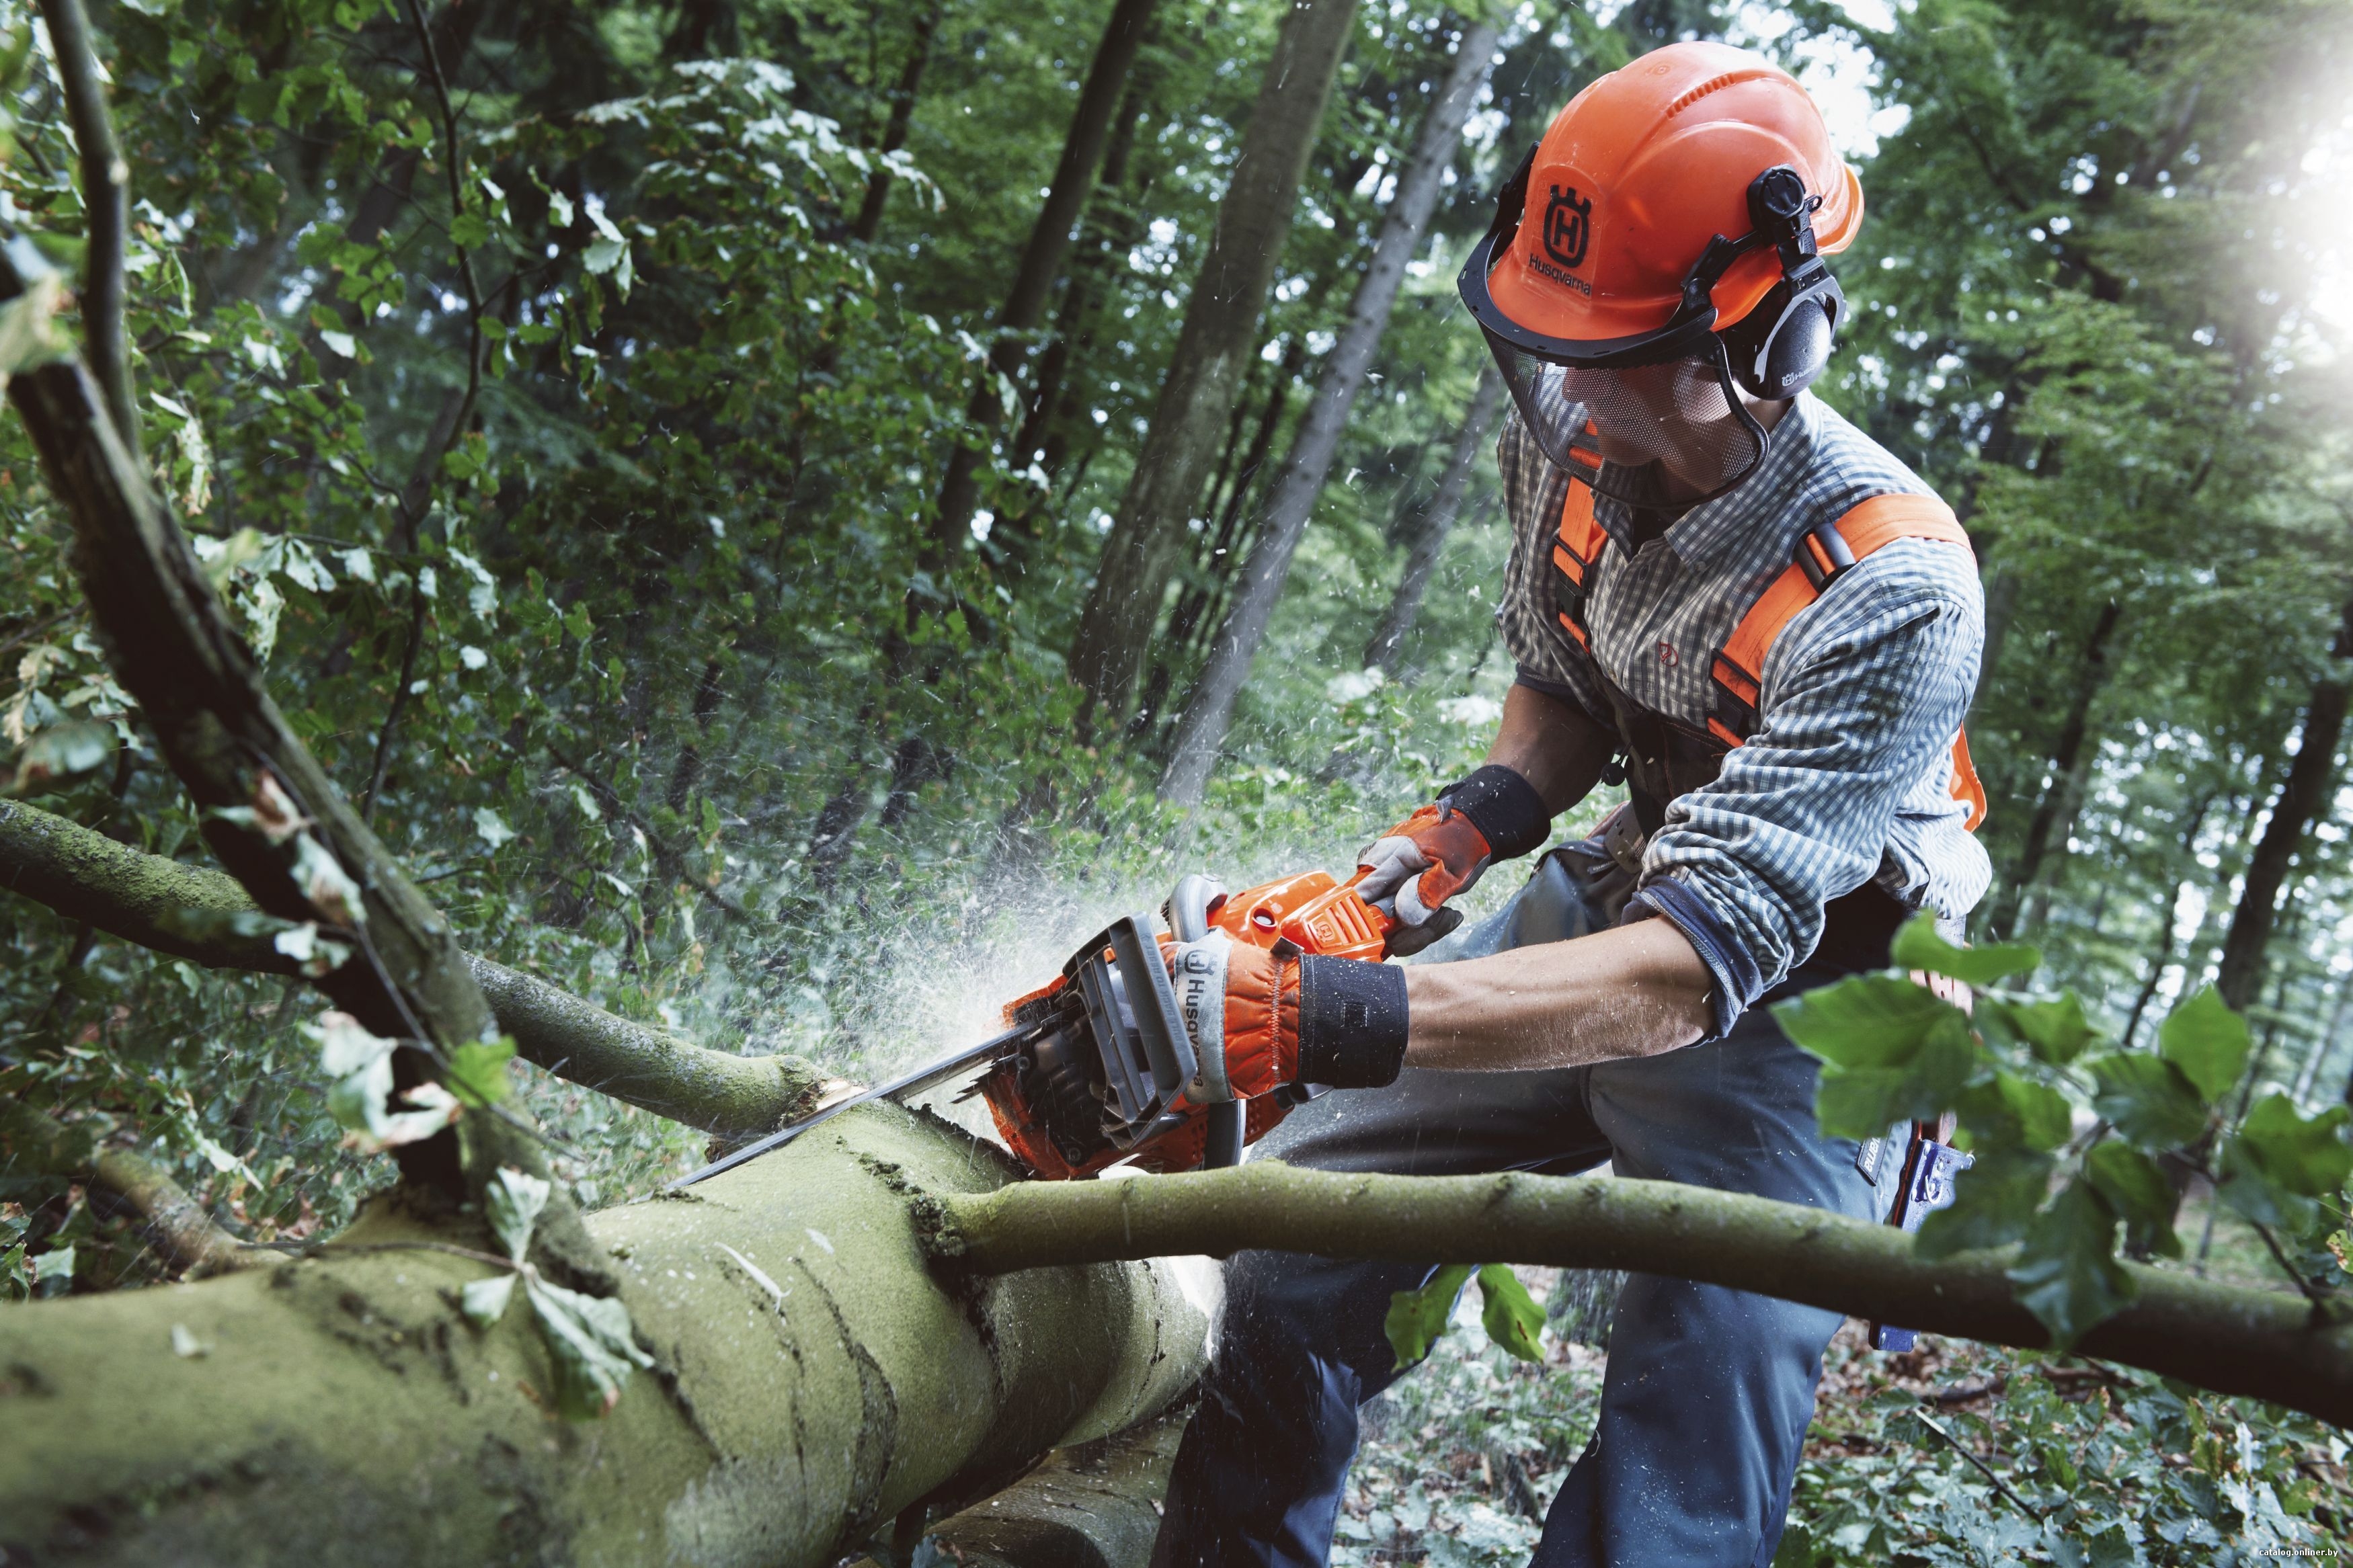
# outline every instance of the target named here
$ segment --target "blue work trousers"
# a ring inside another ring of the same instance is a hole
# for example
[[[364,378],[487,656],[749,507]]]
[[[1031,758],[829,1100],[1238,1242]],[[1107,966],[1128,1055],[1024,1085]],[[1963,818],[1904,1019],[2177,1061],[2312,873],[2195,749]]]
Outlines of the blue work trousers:
[[[1817,1065],[1787,1038],[1766,1011],[1767,1002],[1838,977],[1837,970],[1806,968],[1742,1016],[1724,1038],[1656,1057],[1546,1071],[1490,1073],[1409,1070],[1387,1090],[1334,1092],[1297,1110],[1252,1152],[1320,1169],[1424,1174],[1479,1173],[1511,1169],[1567,1175],[1610,1162],[1617,1174],[1751,1194],[1875,1219],[1885,1203],[1857,1168],[1855,1142],[1820,1136],[1812,1115]],[[1533,1563],[1542,1568],[1763,1568],[1776,1552],[1835,1312],[1719,1287],[1636,1274],[1616,1301],[1598,1429],[1554,1500]],[[1175,1462],[1154,1568],[1296,1568],[1325,1563],[1358,1432],[1357,1407],[1398,1377],[1382,1324],[1393,1292],[1420,1286],[1430,1267],[1245,1251],[1230,1259],[1218,1355]],[[1548,857],[1511,907],[1457,941],[1451,958],[1564,938],[1592,928],[1569,852]]]

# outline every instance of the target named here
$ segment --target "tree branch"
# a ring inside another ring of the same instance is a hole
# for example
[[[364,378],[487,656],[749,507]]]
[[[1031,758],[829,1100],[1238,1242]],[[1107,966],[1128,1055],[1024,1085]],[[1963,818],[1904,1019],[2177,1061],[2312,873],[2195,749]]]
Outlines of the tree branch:
[[[393,1059],[396,1095],[430,1079],[455,1048],[492,1033],[493,1020],[445,918],[427,902],[350,806],[269,700],[256,665],[174,519],[115,433],[89,371],[72,356],[13,368],[5,388],[37,452],[44,481],[73,524],[75,567],[118,680],[133,698],[200,814],[206,841],[265,912],[328,928],[357,954],[316,983],[377,1037],[421,1042],[428,1050],[401,1049]],[[471,1116],[396,1153],[412,1196],[458,1212],[507,1165],[544,1175],[546,1166],[534,1140],[500,1116]],[[534,1254],[566,1278],[592,1289],[610,1277],[590,1250],[575,1208],[559,1185],[535,1237]],[[37,338],[49,276],[37,250],[13,237],[0,250],[0,303],[13,315],[36,314],[28,333]]]
[[[176,1273],[188,1279],[201,1279],[249,1266],[255,1259],[186,1193],[163,1166],[132,1151],[103,1148],[87,1129],[64,1123],[18,1100],[0,1101],[0,1142],[16,1165],[95,1185],[114,1194],[139,1214],[144,1229]]]
[[[1474,1263],[1496,1261],[1636,1271],[1711,1283],[1952,1336],[2037,1349],[2049,1347],[2048,1331],[2014,1299],[2007,1251],[1972,1252],[1934,1261],[1919,1255],[1909,1235],[1808,1207],[1680,1184],[1625,1179],[1550,1178],[1517,1173],[1444,1178],[1329,1173],[1262,1162],[1227,1171],[1110,1182],[1016,1184],[982,1196],[938,1198],[933,1206],[934,1255],[985,1275],[1052,1265],[1267,1247],[1340,1258]],[[2353,1328],[2316,1325],[2308,1304],[2294,1295],[2227,1287],[2168,1271],[2126,1264],[2138,1300],[2082,1338],[2080,1352],[2184,1379],[2219,1392],[2269,1400],[2342,1426],[2353,1420]]]
[[[94,54],[87,18],[79,0],[41,0],[77,147],[88,232],[81,310],[90,361],[105,394],[107,406],[117,433],[135,464],[140,461],[140,430],[124,322],[129,168],[119,150],[106,109],[104,79]]]
[[[502,1030],[515,1037],[520,1055],[550,1073],[679,1121],[733,1140],[763,1134],[812,1108],[837,1086],[813,1065],[794,1056],[743,1057],[706,1048],[619,1017],[553,985],[470,953],[465,959]],[[123,940],[210,968],[294,974],[297,962],[275,949],[268,933],[240,934],[230,922],[256,907],[237,881],[216,871],[148,855],[37,807],[0,798],[0,888],[20,893],[69,919],[88,922]]]

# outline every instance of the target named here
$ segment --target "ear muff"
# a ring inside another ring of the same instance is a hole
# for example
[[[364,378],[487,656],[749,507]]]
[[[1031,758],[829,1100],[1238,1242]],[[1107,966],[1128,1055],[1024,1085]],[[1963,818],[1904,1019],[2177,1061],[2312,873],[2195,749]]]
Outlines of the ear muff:
[[[1752,395],[1770,401],[1792,397],[1810,384],[1825,368],[1846,310],[1842,290],[1820,258],[1810,217],[1822,198],[1806,194],[1801,178],[1788,165],[1778,165],[1758,174],[1748,188],[1747,200],[1755,235],[1776,245],[1784,277],[1747,315],[1721,333],[1736,382]]]
[[[1810,384],[1826,367],[1846,305],[1838,282],[1818,260],[1810,268],[1816,277],[1784,279],[1749,314],[1723,334],[1736,382],[1753,396],[1772,401],[1792,397]]]

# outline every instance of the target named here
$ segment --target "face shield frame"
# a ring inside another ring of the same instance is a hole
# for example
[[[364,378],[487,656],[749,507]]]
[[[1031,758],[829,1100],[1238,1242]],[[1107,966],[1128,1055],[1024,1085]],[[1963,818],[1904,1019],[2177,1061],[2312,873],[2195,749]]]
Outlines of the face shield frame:
[[[1523,222],[1536,150],[1533,145],[1499,192],[1491,227],[1473,247],[1458,278],[1458,292],[1473,317],[1532,439],[1554,466],[1626,504],[1678,512],[1706,503],[1738,487],[1763,464],[1771,437],[1748,408],[1738,384],[1776,358],[1773,350],[1795,322],[1804,321],[1801,308],[1820,307],[1833,328],[1845,313],[1842,292],[1818,256],[1810,218],[1822,198],[1806,194],[1801,178],[1786,164],[1758,174],[1746,193],[1753,229],[1737,240],[1715,234],[1684,278],[1678,306],[1660,328],[1615,339],[1578,340],[1543,334],[1514,321],[1494,301],[1487,281],[1497,259],[1509,250]],[[1530,376],[1522,367],[1524,358],[1568,373],[1636,370],[1692,360],[1718,384],[1731,417],[1755,447],[1747,463],[1694,497],[1668,500],[1656,475],[1664,459],[1654,458],[1622,475],[1607,470],[1589,420],[1574,430],[1541,409],[1542,370]],[[1712,297],[1714,289],[1737,259],[1769,245],[1778,250],[1784,278],[1752,312],[1771,321],[1756,344],[1742,343],[1741,364],[1736,369]],[[1829,337],[1820,335],[1820,358],[1827,358]],[[1789,387],[1790,395],[1813,377],[1810,373]]]

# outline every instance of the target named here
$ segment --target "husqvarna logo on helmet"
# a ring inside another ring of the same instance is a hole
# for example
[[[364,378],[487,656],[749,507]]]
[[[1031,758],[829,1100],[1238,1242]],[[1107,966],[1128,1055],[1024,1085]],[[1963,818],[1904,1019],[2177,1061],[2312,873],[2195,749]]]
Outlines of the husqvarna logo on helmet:
[[[1580,200],[1574,187],[1566,188],[1556,184],[1550,186],[1550,195],[1545,216],[1542,237],[1545,249],[1553,259],[1564,267],[1573,268],[1580,266],[1587,253],[1590,234],[1589,217],[1592,203],[1589,197]]]

